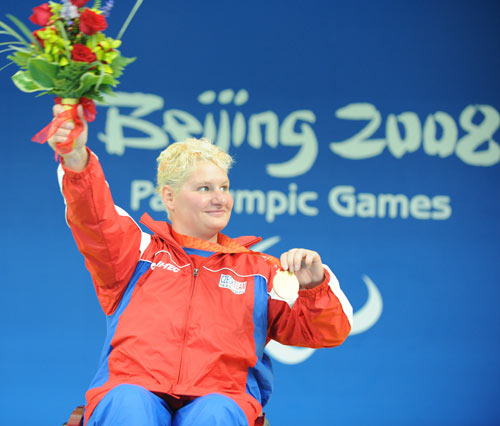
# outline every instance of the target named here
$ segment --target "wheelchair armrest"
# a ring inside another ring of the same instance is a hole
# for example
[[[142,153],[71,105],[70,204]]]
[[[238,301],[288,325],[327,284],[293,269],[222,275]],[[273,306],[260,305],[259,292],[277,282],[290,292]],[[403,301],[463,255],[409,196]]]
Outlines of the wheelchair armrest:
[[[73,411],[70,416],[70,417],[67,422],[62,425],[64,426],[83,426],[84,408],[84,406],[77,406]]]

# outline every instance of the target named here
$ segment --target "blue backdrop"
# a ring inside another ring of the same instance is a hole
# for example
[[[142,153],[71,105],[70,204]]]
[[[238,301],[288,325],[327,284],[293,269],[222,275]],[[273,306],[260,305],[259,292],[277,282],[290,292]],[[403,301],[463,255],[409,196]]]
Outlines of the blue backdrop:
[[[500,9],[497,1],[319,1],[145,1],[124,38],[123,55],[138,57],[121,79],[118,96],[98,108],[98,117],[91,126],[89,144],[101,160],[117,204],[138,220],[143,211],[160,220],[166,216],[153,194],[156,156],[167,144],[190,135],[207,136],[235,156],[236,166],[230,175],[235,204],[227,235],[258,234],[264,238],[262,248],[275,255],[295,245],[316,249],[336,273],[355,310],[354,332],[340,348],[313,351],[270,346],[276,377],[275,391],[266,410],[272,425],[494,425],[500,423],[497,386],[500,377],[499,348],[500,199],[499,194],[500,131]],[[3,224],[0,312],[1,425],[60,425],[82,399],[95,370],[104,337],[105,321],[95,297],[88,272],[65,223],[52,151],[29,140],[51,119],[52,99],[19,92],[10,80],[14,66],[0,72],[3,200],[0,217]],[[107,34],[115,36],[135,1],[115,1]],[[9,12],[26,21],[36,3],[24,0],[11,5],[0,3],[0,20]]]

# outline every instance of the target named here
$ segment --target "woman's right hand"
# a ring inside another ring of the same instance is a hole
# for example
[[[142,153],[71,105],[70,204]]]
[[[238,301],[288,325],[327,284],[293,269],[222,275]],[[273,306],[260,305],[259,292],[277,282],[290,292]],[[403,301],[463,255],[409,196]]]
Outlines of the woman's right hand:
[[[88,127],[83,115],[83,109],[81,105],[78,105],[77,110],[78,115],[84,126],[83,131],[73,143],[73,148],[68,154],[61,154],[62,160],[65,167],[71,170],[77,171],[82,171],[88,163],[88,153],[86,146],[88,135]],[[65,142],[67,137],[74,128],[76,124],[71,120],[65,121],[48,141],[49,145],[55,150],[58,143]],[[65,107],[62,105],[55,105],[53,108],[54,117],[56,117],[64,111],[65,111]]]

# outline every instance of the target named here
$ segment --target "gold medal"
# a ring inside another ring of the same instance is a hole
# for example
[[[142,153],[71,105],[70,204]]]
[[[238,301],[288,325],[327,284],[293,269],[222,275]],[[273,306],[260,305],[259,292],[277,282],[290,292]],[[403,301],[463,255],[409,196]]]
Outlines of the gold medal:
[[[289,271],[278,270],[274,277],[273,282],[273,288],[275,292],[279,297],[283,299],[288,300],[295,298],[298,294],[299,288],[299,282],[295,274]]]

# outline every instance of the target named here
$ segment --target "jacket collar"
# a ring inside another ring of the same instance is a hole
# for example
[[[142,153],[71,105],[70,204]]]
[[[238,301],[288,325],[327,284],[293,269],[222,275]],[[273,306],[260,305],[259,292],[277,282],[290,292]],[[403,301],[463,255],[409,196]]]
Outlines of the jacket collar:
[[[222,246],[219,251],[230,253],[244,252],[249,251],[249,247],[261,241],[263,238],[252,236],[242,236],[233,239],[219,232],[219,242],[213,246]],[[174,236],[174,232],[170,224],[164,221],[157,221],[151,218],[148,213],[144,213],[139,221],[143,224],[157,236],[164,240],[177,245],[179,244],[178,240]],[[182,241],[187,243],[192,248],[207,249],[210,244],[206,245],[204,241],[191,237],[185,237]],[[178,233],[176,237],[180,237]]]

